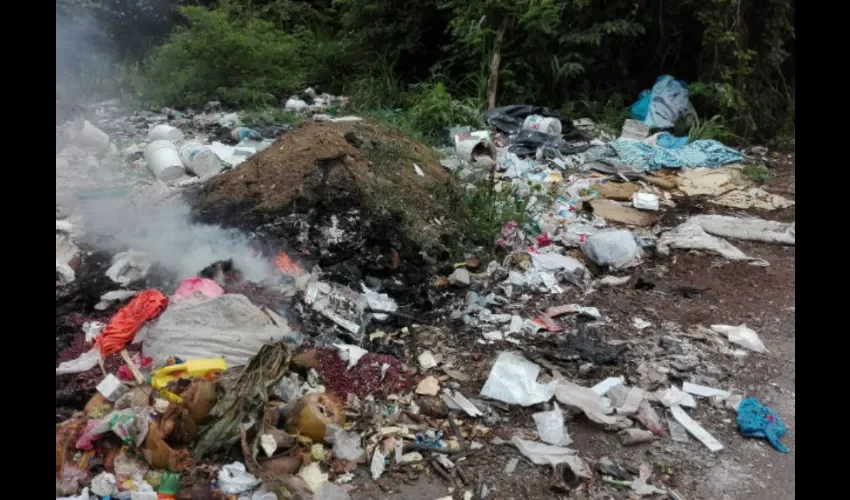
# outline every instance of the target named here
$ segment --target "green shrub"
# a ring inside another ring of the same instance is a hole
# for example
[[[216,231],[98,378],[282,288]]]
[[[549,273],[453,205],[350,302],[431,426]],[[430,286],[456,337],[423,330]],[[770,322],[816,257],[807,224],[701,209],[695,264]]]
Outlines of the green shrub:
[[[483,127],[482,116],[482,105],[471,98],[463,101],[454,99],[442,82],[430,83],[414,84],[406,117],[410,127],[432,141],[439,143],[447,141],[446,131],[451,127],[458,125],[469,125],[475,127]]]
[[[253,106],[273,104],[305,85],[304,72],[299,55],[299,44],[296,38],[277,29],[269,22],[253,18],[231,19],[223,11],[210,11],[196,6],[180,9],[188,23],[187,27],[179,29],[165,44],[155,50],[148,62],[146,76],[142,91],[144,100],[157,104],[179,106],[200,106],[213,99],[232,106]]]

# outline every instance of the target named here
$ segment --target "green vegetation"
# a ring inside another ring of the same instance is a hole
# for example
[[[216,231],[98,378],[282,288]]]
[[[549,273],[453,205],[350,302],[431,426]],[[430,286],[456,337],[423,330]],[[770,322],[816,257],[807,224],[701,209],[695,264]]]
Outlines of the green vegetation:
[[[768,181],[770,177],[770,173],[767,168],[763,165],[759,164],[760,165],[748,165],[744,167],[742,171],[746,176],[760,184],[762,184]]]
[[[241,108],[275,106],[307,85],[333,93],[350,95],[357,110],[387,116],[387,121],[430,140],[442,139],[445,126],[475,122],[486,101],[491,64],[498,53],[497,104],[530,103],[561,109],[570,116],[589,116],[611,131],[619,130],[627,106],[661,74],[668,73],[690,82],[692,104],[701,116],[713,117],[690,130],[697,135],[732,142],[789,143],[793,133],[795,101],[795,8],[791,0],[730,0],[633,3],[625,0],[536,0],[525,2],[502,0],[426,0],[407,4],[388,0],[149,0],[154,9],[143,9],[129,0],[64,0],[57,4],[57,21],[78,11],[92,14],[114,42],[116,60],[130,60],[126,67],[134,69],[146,51],[141,79],[137,70],[127,71],[115,81],[104,76],[104,68],[92,69],[98,83],[78,86],[93,89],[111,84],[130,96],[139,88],[145,101],[160,106],[197,106],[214,99]]]

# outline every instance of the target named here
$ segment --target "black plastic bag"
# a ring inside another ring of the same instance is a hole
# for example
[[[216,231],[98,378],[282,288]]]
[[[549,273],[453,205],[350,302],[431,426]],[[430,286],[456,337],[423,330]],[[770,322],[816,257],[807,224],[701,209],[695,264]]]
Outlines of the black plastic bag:
[[[508,105],[485,112],[484,116],[486,121],[500,132],[507,135],[511,135],[520,131],[525,118],[531,115],[535,115],[559,119],[562,126],[562,135],[568,135],[573,132],[573,125],[571,120],[565,118],[558,112],[547,107],[527,105]]]
[[[548,148],[556,150],[562,155],[570,155],[579,153],[585,151],[590,147],[590,143],[574,144],[567,143],[563,138],[549,135],[542,132],[530,130],[521,130],[516,136],[508,147],[508,151],[515,154],[520,157],[534,156],[539,148]]]

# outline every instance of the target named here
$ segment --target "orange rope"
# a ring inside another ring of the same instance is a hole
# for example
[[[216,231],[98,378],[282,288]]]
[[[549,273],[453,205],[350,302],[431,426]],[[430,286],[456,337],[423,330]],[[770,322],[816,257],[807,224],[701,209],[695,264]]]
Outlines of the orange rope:
[[[104,358],[120,351],[133,340],[137,332],[146,321],[154,319],[159,316],[168,304],[168,298],[156,289],[141,291],[124,307],[117,312],[95,340],[95,345],[99,347]]]

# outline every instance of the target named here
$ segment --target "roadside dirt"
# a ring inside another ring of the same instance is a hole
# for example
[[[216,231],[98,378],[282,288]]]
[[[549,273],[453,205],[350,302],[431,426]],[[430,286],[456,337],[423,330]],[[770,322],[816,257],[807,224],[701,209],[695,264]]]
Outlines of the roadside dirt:
[[[652,259],[632,273],[633,278],[626,286],[601,289],[585,298],[569,291],[551,304],[576,302],[597,307],[607,316],[604,338],[642,342],[659,339],[673,323],[682,331],[696,325],[745,323],[758,333],[770,352],[763,355],[751,354],[739,361],[709,352],[700,361],[716,367],[710,375],[697,375],[691,381],[739,390],[779,412],[789,429],[781,441],[792,450],[788,455],[776,451],[764,440],[744,439],[738,431],[733,411],[702,403],[689,414],[726,447],[714,455],[692,437],[688,443],[676,443],[668,437],[650,444],[624,448],[616,434],[604,431],[581,415],[566,423],[573,442],[570,446],[592,465],[605,456],[629,469],[644,463],[653,468],[652,484],[674,490],[684,498],[712,500],[752,499],[775,500],[795,498],[796,425],[795,420],[795,247],[733,241],[742,251],[770,262],[769,268],[726,262],[717,257],[679,250],[669,259]],[[509,459],[521,456],[510,446],[493,446],[489,436],[477,440],[485,445],[481,452],[459,462],[471,484],[449,484],[429,469],[416,480],[399,473],[375,484],[364,469],[354,482],[363,486],[351,495],[355,499],[462,498],[481,484],[487,484],[490,499],[627,498],[630,490],[595,484],[590,493],[580,490],[565,495],[551,490],[552,469],[520,461],[512,475],[504,472]],[[460,384],[465,395],[476,395],[487,376],[489,365],[498,351],[513,348],[510,344],[483,346],[475,342],[477,335],[466,333],[460,325],[449,338],[441,339],[425,334],[418,335],[418,344],[408,349],[421,349],[431,344],[445,346],[461,360],[462,369],[472,380]],[[795,177],[794,155],[773,155],[771,177],[764,188],[793,200]],[[492,428],[495,435],[509,439],[513,434],[534,432],[533,409],[511,408],[505,421]],[[610,375],[633,376],[641,353],[629,351],[618,365],[598,367],[581,383],[593,384]],[[794,208],[779,211],[750,213],[771,220],[795,220]],[[742,213],[704,204],[700,208],[703,213]],[[631,325],[636,316],[654,324],[641,332]],[[685,203],[676,213],[683,218],[698,208]],[[550,304],[542,303],[529,306],[540,311]],[[578,369],[566,375],[578,378]]]

